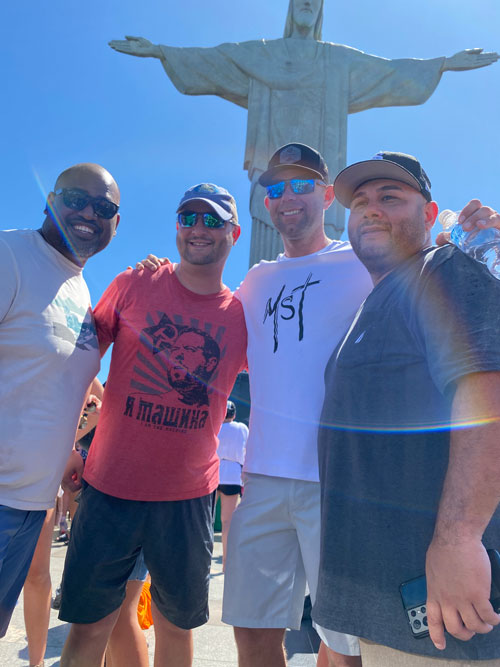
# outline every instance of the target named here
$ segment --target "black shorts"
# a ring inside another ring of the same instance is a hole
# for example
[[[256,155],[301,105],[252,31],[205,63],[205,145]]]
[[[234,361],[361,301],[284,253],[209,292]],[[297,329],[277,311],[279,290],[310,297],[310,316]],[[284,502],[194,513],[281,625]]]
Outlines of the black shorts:
[[[103,493],[84,483],[80,504],[73,523],[63,577],[61,606],[59,616],[61,620],[74,623],[94,623],[119,608],[125,597],[126,584],[142,547],[146,565],[151,575],[151,596],[160,611],[172,624],[184,629],[190,629],[204,624],[208,619],[208,591],[213,541],[214,493],[199,498],[177,501],[137,501],[120,499]]]
[[[239,485],[223,484],[219,484],[218,489],[219,492],[223,494],[228,496],[235,495],[241,495],[241,491],[242,487]]]

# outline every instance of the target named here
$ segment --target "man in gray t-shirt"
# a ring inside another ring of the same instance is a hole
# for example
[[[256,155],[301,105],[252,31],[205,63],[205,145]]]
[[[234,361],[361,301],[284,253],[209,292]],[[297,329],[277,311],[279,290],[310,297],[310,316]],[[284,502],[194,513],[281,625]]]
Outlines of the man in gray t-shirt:
[[[322,626],[362,637],[362,658],[372,665],[426,665],[439,657],[451,662],[489,660],[488,665],[500,665],[500,618],[490,605],[490,564],[485,548],[500,548],[500,457],[497,420],[500,413],[500,283],[483,267],[452,246],[430,247],[430,231],[437,213],[426,174],[415,157],[397,153],[379,153],[374,159],[353,165],[339,174],[335,183],[336,198],[350,210],[349,235],[353,248],[372,276],[375,287],[359,311],[347,335],[334,352],[325,371],[326,391],[319,436],[319,456],[322,491],[322,548],[317,600],[312,616]],[[430,637],[414,639],[400,596],[399,585],[422,574],[427,573],[427,599],[422,599],[422,624],[428,623]],[[498,225],[499,215],[474,200],[463,210],[464,218],[487,219],[486,225]]]
[[[0,232],[0,437],[0,638],[6,633],[10,618],[25,580],[47,510],[53,507],[66,462],[70,454],[87,389],[99,370],[98,344],[88,289],[81,272],[88,259],[105,248],[112,240],[119,222],[120,192],[110,172],[94,163],[81,163],[68,168],[58,176],[54,188],[47,196],[44,219],[39,230],[12,230]]]

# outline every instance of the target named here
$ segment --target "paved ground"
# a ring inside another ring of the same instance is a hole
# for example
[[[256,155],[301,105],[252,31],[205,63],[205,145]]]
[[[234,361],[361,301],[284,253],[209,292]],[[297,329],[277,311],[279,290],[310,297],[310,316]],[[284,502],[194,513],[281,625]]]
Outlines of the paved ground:
[[[194,631],[194,667],[237,667],[237,657],[231,628],[221,622],[221,614],[223,585],[221,537],[217,534],[212,564],[210,592],[210,619],[208,624]],[[0,666],[5,667],[24,667],[29,664],[24,626],[22,600],[21,596],[6,637],[0,641]],[[290,667],[312,667],[316,664],[318,637],[308,622],[303,622],[301,631],[288,631],[286,641]],[[46,667],[58,666],[60,655],[68,630],[68,625],[58,620],[56,611],[52,611],[48,637],[48,643],[45,662]],[[51,560],[51,572],[54,589],[60,582],[67,547],[53,542]],[[154,632],[151,627],[146,633],[149,647],[151,665],[153,664],[154,642]]]

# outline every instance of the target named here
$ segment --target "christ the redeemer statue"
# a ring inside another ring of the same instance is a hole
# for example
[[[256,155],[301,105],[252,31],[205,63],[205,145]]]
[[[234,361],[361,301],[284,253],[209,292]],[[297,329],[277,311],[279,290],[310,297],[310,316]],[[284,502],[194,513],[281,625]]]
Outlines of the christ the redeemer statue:
[[[325,158],[332,176],[346,165],[347,115],[375,107],[415,105],[424,103],[435,90],[443,72],[466,70],[487,66],[498,60],[498,54],[475,49],[462,51],[451,57],[440,57],[428,60],[412,59],[387,59],[367,54],[350,47],[321,41],[321,32],[324,0],[290,0],[283,39],[227,43],[211,48],[179,48],[153,44],[144,38],[127,36],[125,40],[112,40],[109,45],[116,50],[133,56],[158,58],[172,82],[181,93],[191,95],[216,95],[249,110],[244,165],[251,181],[250,210],[253,222],[250,264],[262,259],[274,259],[281,248],[280,238],[272,225],[263,203],[265,192],[257,182],[260,175],[267,167],[268,158],[281,145],[295,141],[307,144],[320,151]],[[339,204],[326,211],[327,236],[338,239],[344,228],[344,209]]]

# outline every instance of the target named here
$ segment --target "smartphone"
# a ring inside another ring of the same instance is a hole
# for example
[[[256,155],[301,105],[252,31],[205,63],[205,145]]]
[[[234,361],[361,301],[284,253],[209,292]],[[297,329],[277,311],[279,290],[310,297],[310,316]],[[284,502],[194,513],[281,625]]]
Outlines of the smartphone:
[[[426,579],[425,574],[419,577],[405,582],[400,585],[400,594],[410,627],[412,634],[414,638],[421,638],[429,635],[428,628],[426,604],[427,596]]]
[[[412,634],[414,638],[421,638],[429,636],[426,605],[427,595],[426,580],[425,576],[421,576],[403,583],[400,586],[400,593],[403,605]],[[500,613],[500,553],[496,550],[491,549],[487,551],[491,564],[492,577],[490,601],[496,613]]]
[[[490,601],[496,613],[500,613],[500,552],[497,550],[488,550],[488,554],[490,559],[492,570],[492,580]]]

